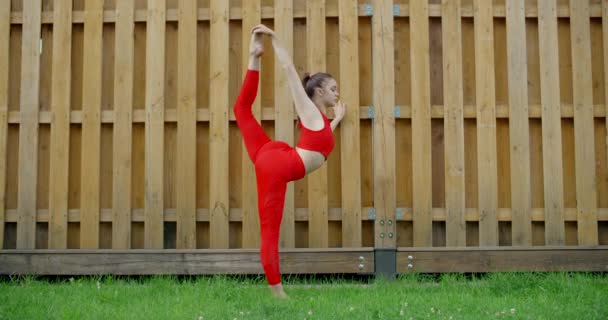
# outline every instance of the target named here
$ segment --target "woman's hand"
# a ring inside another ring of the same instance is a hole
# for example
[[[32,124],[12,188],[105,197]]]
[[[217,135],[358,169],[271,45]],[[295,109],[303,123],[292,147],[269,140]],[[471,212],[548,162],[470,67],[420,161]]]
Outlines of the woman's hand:
[[[250,56],[254,58],[258,58],[263,54],[264,50],[263,42],[261,34],[257,33],[252,33],[249,52]]]
[[[270,36],[274,38],[275,34],[273,30],[262,24],[259,24],[252,28],[252,34],[260,35],[265,34]]]
[[[334,113],[335,119],[341,120],[344,118],[346,111],[346,106],[343,102],[339,101],[334,105]]]

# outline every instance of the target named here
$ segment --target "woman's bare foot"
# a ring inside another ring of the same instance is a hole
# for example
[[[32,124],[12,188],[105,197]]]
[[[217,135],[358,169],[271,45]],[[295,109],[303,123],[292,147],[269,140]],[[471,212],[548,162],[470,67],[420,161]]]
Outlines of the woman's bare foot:
[[[281,283],[280,283],[276,285],[269,285],[269,287],[273,296],[280,299],[287,299],[288,297],[283,288]]]

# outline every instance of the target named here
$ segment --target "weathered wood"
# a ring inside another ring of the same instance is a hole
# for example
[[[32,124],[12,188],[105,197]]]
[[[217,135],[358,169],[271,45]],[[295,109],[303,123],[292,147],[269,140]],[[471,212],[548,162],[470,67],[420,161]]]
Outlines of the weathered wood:
[[[8,121],[9,79],[9,57],[10,53],[9,49],[10,39],[10,24],[9,20],[10,14],[10,0],[0,3],[0,34],[0,60],[0,87],[0,249],[4,247],[5,214],[6,200],[7,157],[6,156],[7,151]]]
[[[102,73],[102,37],[103,23],[102,19],[103,9],[103,0],[87,1],[84,28],[83,71],[82,99],[83,107],[82,134],[81,173],[81,198],[80,202],[82,209],[80,228],[80,248],[91,249],[99,248],[99,222],[100,200],[100,162],[101,152],[100,148],[101,134],[101,95]]]
[[[576,197],[578,216],[577,224],[579,245],[598,245],[597,209],[597,196],[595,160],[593,105],[590,28],[589,15],[589,3],[585,1],[580,1],[570,0],[571,25],[572,71],[574,118],[575,150]]]
[[[542,120],[544,193],[545,213],[545,244],[550,245],[565,245],[565,240],[563,185],[562,140],[560,103],[560,96],[555,92],[560,92],[558,49],[558,33],[555,0],[543,0],[538,2],[539,20],[539,47],[541,88]]]
[[[484,0],[474,0],[475,11],[474,25],[475,39],[475,71],[477,115],[477,140],[478,200],[480,212],[479,233],[479,246],[489,246],[498,245],[498,223],[496,214],[497,208],[497,173],[496,130],[495,100],[494,55],[494,44],[492,10],[492,3]]]
[[[396,195],[395,182],[395,142],[394,95],[395,91],[394,78],[394,43],[392,1],[376,0],[373,3],[374,14],[372,18],[372,49],[374,56],[372,63],[373,72],[372,77],[374,114],[373,125],[373,154],[376,155],[373,162],[374,207],[376,212],[375,235],[374,245],[378,248],[396,247],[396,237],[388,237],[389,233],[395,234],[395,223],[381,225],[381,221],[395,218]]]
[[[608,101],[608,2],[603,0],[602,5],[602,32],[603,48],[604,78],[604,102]],[[606,163],[608,163],[608,115],[606,115],[606,124],[607,140],[606,145]]]
[[[295,141],[293,120],[295,116],[293,101],[286,77],[286,71],[282,68],[278,59],[275,59],[275,65],[274,69],[275,75],[274,93],[275,103],[274,113],[275,125],[275,139],[286,142],[288,144],[293,146]],[[274,9],[277,13],[274,24],[275,31],[282,42],[289,55],[293,57],[293,45],[294,41],[293,28],[293,0],[285,0],[283,1],[276,1]],[[288,183],[286,193],[280,235],[280,247],[285,248],[295,248],[295,204],[294,183]]]
[[[144,235],[145,247],[149,249],[158,249],[163,247],[164,172],[164,141],[165,77],[165,36],[166,24],[165,20],[166,6],[165,0],[153,0],[148,3],[148,17],[146,37],[146,93],[145,102],[146,114],[145,137],[145,216],[145,228]]]
[[[460,1],[443,0],[442,4],[443,14],[442,19],[443,43],[444,95],[445,115],[444,119],[445,133],[445,182],[446,204],[446,246],[466,246],[466,238],[465,208],[464,151],[464,131],[462,69],[462,43],[460,14],[461,8]]]
[[[308,175],[308,197],[309,219],[308,233],[309,237],[308,245],[312,248],[324,248],[328,246],[328,179],[327,164],[324,165],[312,173]],[[326,43],[325,0],[311,0],[306,2],[307,15],[306,20],[307,65],[308,71],[312,74],[318,72],[326,72]]]
[[[196,101],[196,77],[197,61],[196,57],[197,43],[196,38],[197,26],[196,17],[197,3],[181,1],[179,5],[178,51],[179,55],[178,62],[178,102],[177,109],[178,115],[177,138],[177,174],[176,181],[177,203],[177,232],[176,248],[181,249],[191,249],[196,248]]]
[[[415,1],[410,3],[411,16],[410,20],[412,33],[410,37],[412,78],[411,83],[412,105],[412,148],[413,182],[414,238],[414,247],[427,247],[432,245],[432,223],[431,219],[432,199],[431,133],[430,90],[429,23],[427,1]]]
[[[597,271],[604,272],[608,270],[608,246],[586,247],[573,248],[555,247],[533,248],[500,248],[496,247],[480,248],[459,248],[407,249],[399,250],[397,254],[397,272],[423,272],[427,273],[450,272],[502,272],[525,271]]]
[[[117,18],[116,29],[116,38],[114,72],[114,104],[115,110],[113,156],[113,212],[112,235],[112,249],[127,249],[131,247],[132,167],[132,144],[134,65],[134,4],[129,1],[117,2],[117,9],[120,14]]]
[[[232,249],[230,250],[135,250],[97,250],[93,251],[81,250],[62,251],[58,250],[33,251],[13,250],[0,252],[0,274],[7,275],[28,274],[51,275],[93,275],[100,274],[135,275],[160,274],[263,274],[258,250],[250,249]],[[321,249],[317,250],[299,249],[281,250],[281,271],[286,274],[343,273],[374,273],[374,261],[372,248],[362,248],[360,249]]]
[[[69,163],[69,146],[70,120],[70,90],[72,25],[71,20],[72,10],[72,1],[63,1],[57,3],[54,9],[53,41],[52,82],[52,95],[51,108],[53,116],[51,128],[50,163],[49,236],[49,248],[58,249],[67,249],[68,211],[68,185]]]
[[[35,245],[35,235],[36,225],[35,220],[37,196],[38,150],[39,81],[40,75],[40,50],[39,45],[41,30],[40,22],[41,0],[31,0],[24,3],[24,19],[22,35],[21,72],[20,109],[22,121],[19,128],[19,158],[18,209],[19,217],[17,225],[17,248],[24,249],[33,249]]]
[[[356,2],[340,1],[339,5],[340,71],[340,98],[347,106],[347,114],[340,124],[341,144],[342,213],[342,247],[360,247],[362,243],[361,210],[361,178],[360,135],[360,110],[357,106],[359,105],[359,45],[358,38],[359,32]]]
[[[229,242],[229,182],[228,168],[229,146],[228,142],[229,136],[229,102],[228,93],[229,57],[229,44],[227,40],[229,35],[229,21],[223,18],[228,14],[229,4],[222,0],[213,0],[210,2],[211,20],[210,28],[211,42],[215,44],[210,52],[210,97],[209,160],[210,194],[209,198],[210,204],[210,247],[219,249],[228,248]]]
[[[530,145],[528,99],[527,84],[528,86],[527,65],[525,11],[525,0],[509,0],[506,5],[507,13],[507,45],[509,106],[510,114],[509,120],[511,179],[511,201],[513,218],[512,229],[512,244],[516,246],[528,246],[532,244],[532,228],[530,218],[531,201],[530,164]]]
[[[243,140],[242,159],[242,169],[241,173],[242,183],[242,205],[243,209],[242,238],[242,246],[245,248],[255,248],[259,247],[260,239],[260,230],[258,214],[257,190],[255,170],[251,160],[250,160]],[[249,45],[251,37],[251,29],[256,25],[260,23],[260,0],[250,0],[243,3],[242,36],[242,63],[244,72],[246,72],[249,59]],[[258,95],[252,106],[252,112],[255,118],[261,123],[261,85],[264,73],[262,64],[260,71],[260,83],[258,89]],[[270,48],[265,49],[270,51]]]

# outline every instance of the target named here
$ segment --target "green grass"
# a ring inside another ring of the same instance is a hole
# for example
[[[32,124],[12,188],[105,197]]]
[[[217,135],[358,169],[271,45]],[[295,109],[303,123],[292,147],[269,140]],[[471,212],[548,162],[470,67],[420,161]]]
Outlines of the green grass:
[[[282,319],[537,319],[608,319],[608,275],[576,273],[494,273],[467,277],[457,274],[446,274],[441,276],[407,275],[393,281],[362,281],[338,279],[322,280],[292,278],[285,280],[286,290],[291,298],[284,301],[271,298],[262,278],[222,277],[201,277],[181,278],[166,276],[140,278],[84,277],[74,279],[52,280],[27,277],[0,280],[0,319]]]

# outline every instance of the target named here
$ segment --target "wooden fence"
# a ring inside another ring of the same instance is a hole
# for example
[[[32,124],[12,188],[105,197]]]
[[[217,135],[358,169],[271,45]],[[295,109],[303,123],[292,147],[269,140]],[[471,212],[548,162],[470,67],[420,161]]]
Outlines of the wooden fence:
[[[336,133],[336,148],[322,169],[288,186],[281,235],[284,264],[292,272],[372,272],[380,267],[377,252],[387,253],[397,272],[538,269],[608,270],[608,115],[608,1],[596,0],[351,0],[148,0],[14,0],[0,2],[0,248],[17,250],[0,250],[0,273],[20,272],[53,273],[26,257],[40,253],[47,259],[76,252],[89,262],[96,252],[106,256],[134,253],[150,254],[157,259],[172,254],[194,266],[216,260],[189,260],[188,253],[234,253],[230,271],[243,259],[255,261],[259,240],[255,178],[231,110],[244,76],[251,27],[262,22],[274,28],[292,55],[298,72],[327,71],[336,77],[349,112]],[[294,110],[285,77],[267,41],[259,93],[252,109],[270,136],[294,144],[299,134],[294,125]],[[441,259],[457,259],[464,252],[477,261],[446,269]],[[349,269],[337,262],[327,269],[312,267],[317,260],[348,261]],[[152,269],[148,272],[197,272],[174,265],[168,269]],[[491,254],[500,254],[505,267],[490,266]],[[413,267],[413,251],[428,261]],[[557,251],[562,259],[547,261]],[[520,258],[508,264],[505,255]],[[223,272],[216,264],[209,272]],[[585,261],[579,265],[568,256]],[[142,272],[127,268],[124,273]]]

